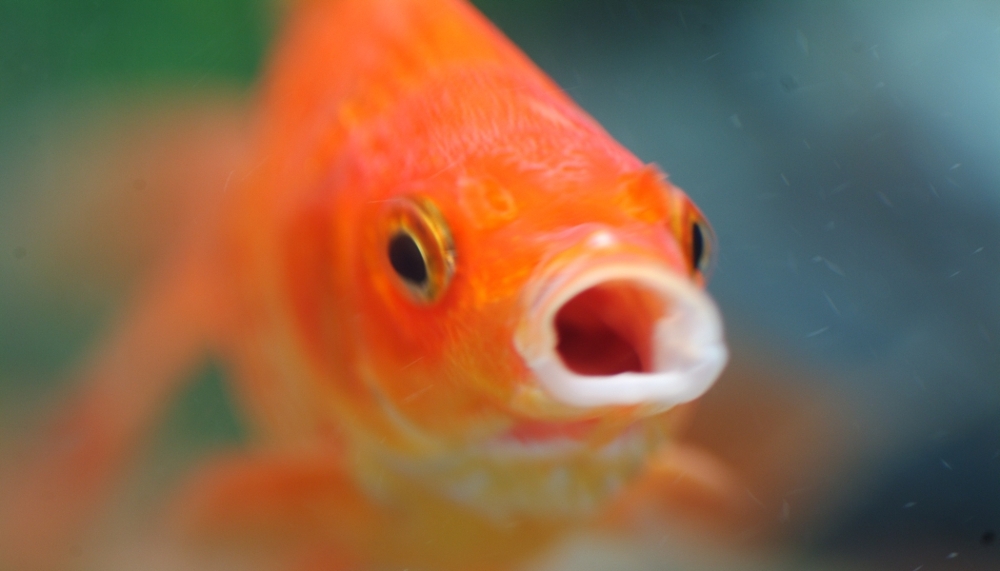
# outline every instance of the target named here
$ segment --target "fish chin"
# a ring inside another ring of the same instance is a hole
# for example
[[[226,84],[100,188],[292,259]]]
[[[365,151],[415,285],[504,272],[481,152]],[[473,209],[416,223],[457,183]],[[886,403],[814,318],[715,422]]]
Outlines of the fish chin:
[[[500,524],[522,517],[552,520],[577,519],[595,514],[641,471],[651,455],[669,443],[675,424],[668,414],[645,415],[620,428],[617,437],[603,438],[598,442],[589,437],[557,436],[527,437],[509,429],[478,440],[459,443],[433,434],[405,415],[373,385],[374,394],[379,395],[383,414],[400,438],[410,445],[401,447],[387,445],[386,440],[366,431],[353,432],[352,455],[360,485],[374,497],[392,503],[394,478],[399,478],[418,485],[433,494]]]
[[[639,473],[651,454],[668,442],[669,422],[663,415],[640,420],[609,443],[598,446],[573,438],[560,438],[534,442],[526,442],[504,437],[419,459],[392,455],[383,459],[384,465],[409,479],[418,481],[449,499],[494,521],[502,522],[521,517],[549,519],[581,518],[596,514],[629,482]]]

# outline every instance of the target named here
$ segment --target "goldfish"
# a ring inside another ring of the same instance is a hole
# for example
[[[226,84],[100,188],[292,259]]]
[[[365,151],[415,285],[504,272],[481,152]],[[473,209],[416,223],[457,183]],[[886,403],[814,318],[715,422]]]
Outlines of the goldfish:
[[[704,515],[737,511],[733,475],[709,453],[677,443],[691,405],[711,387],[728,361],[720,311],[704,289],[717,245],[710,226],[695,204],[660,171],[623,148],[477,11],[462,0],[313,0],[296,3],[264,78],[250,120],[221,185],[192,192],[192,215],[182,235],[136,294],[114,332],[83,370],[73,393],[0,495],[0,547],[16,569],[56,565],[71,537],[79,534],[165,404],[207,351],[224,363],[234,399],[250,422],[253,446],[206,462],[169,500],[164,531],[190,549],[254,554],[278,568],[350,568],[507,569],[517,566],[572,530],[627,521],[630,513],[692,505]]]

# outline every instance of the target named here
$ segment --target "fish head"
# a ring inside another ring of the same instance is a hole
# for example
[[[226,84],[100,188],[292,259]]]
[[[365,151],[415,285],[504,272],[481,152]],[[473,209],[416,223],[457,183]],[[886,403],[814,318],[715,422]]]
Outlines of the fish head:
[[[703,288],[714,250],[714,235],[701,213],[656,167],[642,164],[581,114],[571,114],[550,97],[522,95],[514,114],[510,102],[453,92],[448,89],[419,97],[420,114],[406,108],[380,132],[376,127],[355,141],[362,151],[351,181],[359,191],[341,207],[357,222],[346,269],[351,285],[347,298],[353,371],[376,400],[375,420],[366,425],[365,442],[392,468],[419,478],[454,498],[496,513],[524,511],[554,513],[589,511],[635,473],[650,454],[672,437],[671,409],[704,394],[724,367],[727,355],[719,313]],[[412,117],[432,117],[414,125]]]

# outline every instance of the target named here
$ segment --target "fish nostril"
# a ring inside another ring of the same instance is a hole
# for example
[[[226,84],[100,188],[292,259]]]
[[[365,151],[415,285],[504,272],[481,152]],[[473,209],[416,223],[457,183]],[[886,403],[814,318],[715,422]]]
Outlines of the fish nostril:
[[[662,297],[634,282],[622,280],[603,283],[584,290],[567,301],[556,313],[554,322],[557,338],[556,351],[567,369],[579,375],[590,376],[606,376],[624,373],[647,373],[652,371],[654,326],[666,311],[666,305]]]

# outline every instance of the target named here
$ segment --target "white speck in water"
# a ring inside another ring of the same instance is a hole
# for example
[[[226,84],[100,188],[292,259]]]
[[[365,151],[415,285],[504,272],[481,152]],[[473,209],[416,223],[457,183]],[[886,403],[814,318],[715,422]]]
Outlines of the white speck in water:
[[[955,277],[961,273],[961,270],[957,270],[948,276],[948,279],[954,278]]]
[[[953,469],[951,465],[946,461],[943,459],[941,459],[941,462],[944,467],[949,470],[951,470]]]
[[[928,186],[934,196],[939,198],[940,197],[935,187],[932,183],[928,183]]]
[[[739,118],[738,114],[734,114],[729,117],[730,123],[737,129],[742,129],[742,124]]]
[[[847,189],[851,186],[851,181],[846,182],[842,183],[830,191],[830,195],[837,194]]]
[[[925,566],[921,565],[913,569],[913,571],[920,571]]]
[[[804,33],[800,30],[796,30],[796,42],[799,47],[806,56],[810,55],[809,52],[808,40]]]
[[[716,58],[717,57],[722,53],[720,51],[709,56],[702,61],[705,62],[706,62]]]
[[[803,139],[803,142],[806,148],[811,150],[811,147],[808,141],[809,140]]]
[[[401,402],[406,403],[410,402],[414,400],[433,388],[433,385],[430,385],[417,390],[414,392],[403,398]]]
[[[835,304],[832,299],[825,290],[822,292],[826,300],[831,308],[838,316],[841,315],[839,310]]]
[[[841,268],[834,263],[827,259],[821,256],[816,256],[811,260],[814,262],[823,262],[829,270],[841,276],[845,275]]]
[[[790,187],[790,184],[784,173],[781,173],[780,176],[783,181],[786,185]]]
[[[230,183],[234,173],[235,173],[235,170],[231,170],[224,184],[223,189],[223,193],[226,193],[228,191]]]
[[[790,521],[790,506],[787,501],[783,501],[779,514],[778,518],[780,522],[784,523]]]
[[[806,335],[805,337],[808,338],[814,337],[826,332],[831,328],[827,326],[807,334]]]
[[[906,509],[912,508],[912,507],[916,506],[916,502],[912,501],[905,504],[904,504],[903,508]]]
[[[955,163],[948,169],[954,171],[955,170],[961,167],[962,163]]]
[[[985,249],[982,246],[972,252],[972,254],[976,254],[980,253]]]
[[[958,552],[951,552],[947,557],[947,559],[953,559],[957,558],[958,554]]]
[[[889,199],[883,192],[879,191],[876,194],[880,202],[887,207],[893,208],[893,203]]]
[[[421,361],[421,360],[425,357],[421,356],[404,366],[401,370],[404,370]]]
[[[885,83],[881,81],[879,81],[874,87],[875,90],[880,89],[885,87]]]

